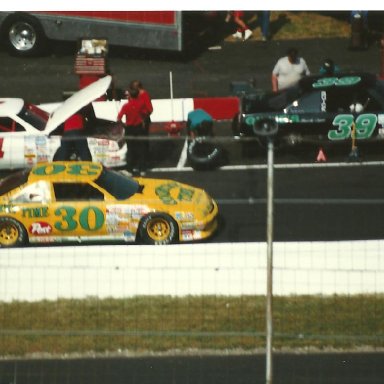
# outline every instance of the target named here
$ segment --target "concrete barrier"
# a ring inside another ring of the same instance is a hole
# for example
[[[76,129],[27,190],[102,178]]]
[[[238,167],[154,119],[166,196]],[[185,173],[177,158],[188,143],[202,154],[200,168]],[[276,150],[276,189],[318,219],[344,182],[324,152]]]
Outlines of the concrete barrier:
[[[253,295],[266,293],[266,243],[215,243],[205,244],[161,246],[116,245],[102,246],[33,247],[18,249],[2,249],[0,256],[0,301],[23,300],[27,301],[54,300],[61,298],[110,297],[119,298],[140,295],[169,295],[174,296],[197,295]],[[377,293],[384,293],[384,241],[349,241],[345,242],[302,242],[274,243],[274,295],[310,294],[317,295]]]

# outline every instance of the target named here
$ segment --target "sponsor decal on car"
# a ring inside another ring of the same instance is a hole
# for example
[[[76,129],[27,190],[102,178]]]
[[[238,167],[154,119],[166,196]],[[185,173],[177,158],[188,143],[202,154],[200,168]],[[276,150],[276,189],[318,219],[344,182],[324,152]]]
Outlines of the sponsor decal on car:
[[[190,221],[195,219],[194,214],[191,212],[175,212],[175,218],[179,221]]]
[[[264,115],[252,115],[246,116],[244,121],[246,125],[252,126],[258,121],[265,119],[268,119],[275,120],[278,124],[296,123],[300,122],[300,116],[296,114],[275,114],[277,115],[271,114],[267,115],[263,114]]]
[[[54,211],[54,215],[61,219],[54,222],[54,227],[59,231],[67,232],[68,231],[75,231],[79,226],[82,230],[89,231],[96,231],[101,229],[104,224],[105,220],[104,214],[102,210],[95,206],[90,205],[83,208],[77,211],[75,207],[69,206],[60,206]]]
[[[321,91],[321,110],[322,112],[326,112],[327,108],[326,109],[327,105],[327,95],[325,91]]]
[[[50,224],[45,222],[35,222],[31,224],[28,230],[32,235],[42,236],[44,235],[48,235],[52,232],[52,228]]]
[[[345,77],[340,77],[342,78],[334,77],[330,77],[320,78],[315,81],[312,85],[313,88],[320,88],[336,86],[351,86],[356,84],[360,82],[362,77],[358,76],[347,76]]]
[[[169,205],[175,205],[179,203],[177,202],[184,201],[192,201],[193,196],[195,192],[194,189],[186,188],[182,186],[176,182],[168,182],[170,183],[163,184],[159,186],[154,190],[156,194],[164,204]],[[176,198],[172,197],[171,192],[174,188],[179,188],[179,192]]]
[[[9,204],[4,204],[6,205],[0,205],[0,213],[9,213],[13,211],[14,209],[14,207],[13,206]]]
[[[136,233],[128,231],[124,231],[123,235],[126,240],[135,240]]]
[[[190,230],[182,230],[181,234],[181,238],[185,241],[190,241],[194,239],[194,231]]]
[[[33,218],[48,217],[48,207],[44,206],[45,207],[40,207],[22,208],[21,213],[22,211],[22,217],[27,218]]]
[[[84,164],[73,162],[75,163],[69,163],[65,165],[61,164],[43,164],[36,167],[32,170],[32,174],[39,175],[39,176],[60,174],[60,173],[72,175],[80,175],[78,176],[85,175],[96,175],[101,169],[101,165],[93,163],[91,164]]]
[[[124,232],[124,237],[131,238],[136,231],[138,226],[139,221],[147,211],[144,207],[138,206],[114,205],[109,205],[106,209],[106,229],[108,233],[120,232]]]
[[[36,145],[41,146],[45,146],[47,143],[47,138],[44,136],[37,136],[36,139]]]

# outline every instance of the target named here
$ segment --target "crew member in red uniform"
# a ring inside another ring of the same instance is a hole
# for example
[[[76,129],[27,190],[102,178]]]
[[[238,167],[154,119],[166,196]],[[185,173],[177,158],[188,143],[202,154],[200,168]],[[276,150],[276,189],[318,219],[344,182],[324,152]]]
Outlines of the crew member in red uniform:
[[[145,175],[147,156],[148,157],[146,140],[145,118],[149,114],[142,98],[139,98],[139,90],[134,88],[129,88],[128,93],[129,93],[128,102],[124,104],[118,114],[118,121],[122,121],[123,117],[125,117],[125,133],[128,149],[128,158],[127,160],[128,166],[134,175]]]
[[[130,83],[129,89],[136,89],[140,92],[138,97],[142,100],[145,105],[146,111],[146,115],[144,121],[146,131],[149,133],[149,129],[151,121],[150,116],[152,114],[153,110],[153,106],[151,100],[150,94],[148,92],[144,87],[141,81],[137,80],[135,80]]]
[[[61,146],[55,159],[56,160],[70,160],[72,154],[84,161],[92,161],[92,156],[90,151],[88,145],[87,139],[85,135],[85,122],[81,110],[67,119],[64,124],[64,129],[61,141]]]
[[[146,136],[149,136],[150,126],[151,122],[151,118],[150,117],[153,111],[153,106],[151,101],[151,97],[147,90],[144,87],[141,81],[137,80],[134,80],[130,83],[129,88],[132,89],[137,89],[139,92],[139,96],[138,96],[143,102],[145,106],[146,110],[146,114],[144,118],[144,125]],[[150,150],[150,141],[146,139],[145,143],[146,147],[145,152],[146,150],[146,154],[148,154]]]

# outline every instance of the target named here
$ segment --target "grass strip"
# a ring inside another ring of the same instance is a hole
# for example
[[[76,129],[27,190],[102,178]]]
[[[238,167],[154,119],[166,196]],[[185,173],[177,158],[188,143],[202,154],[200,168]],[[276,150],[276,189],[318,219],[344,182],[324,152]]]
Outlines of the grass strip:
[[[0,303],[0,350],[2,356],[20,356],[39,353],[57,354],[84,353],[94,352],[101,353],[125,350],[138,352],[149,351],[158,352],[172,350],[239,350],[249,350],[265,347],[265,296],[228,297],[224,296],[190,296],[182,297],[160,296],[140,296],[126,299],[100,299],[92,297],[82,300],[70,300]],[[295,296],[274,298],[274,348],[279,349],[288,348],[347,349],[384,347],[384,295],[335,296]]]

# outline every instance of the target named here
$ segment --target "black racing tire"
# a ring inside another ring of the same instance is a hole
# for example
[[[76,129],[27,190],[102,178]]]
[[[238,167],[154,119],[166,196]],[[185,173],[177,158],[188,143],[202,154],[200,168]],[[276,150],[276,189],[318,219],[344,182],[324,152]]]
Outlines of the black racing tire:
[[[47,46],[48,41],[40,23],[36,18],[25,12],[16,12],[7,18],[2,25],[1,34],[2,39],[5,44],[7,49],[12,55],[24,57],[36,56],[37,55],[43,53]]]
[[[199,137],[189,142],[187,150],[187,156],[189,163],[193,169],[198,170],[210,170],[214,169],[218,167],[222,164],[223,160],[223,150],[217,144],[213,143],[211,138],[207,137]]]
[[[27,232],[23,225],[18,221],[12,218],[8,217],[0,217],[0,247],[5,248],[17,247],[22,246],[28,243],[28,237]]]
[[[138,231],[139,239],[138,239],[141,243],[151,245],[163,245],[175,243],[179,241],[179,228],[177,222],[169,215],[165,213],[149,213],[140,220]]]

